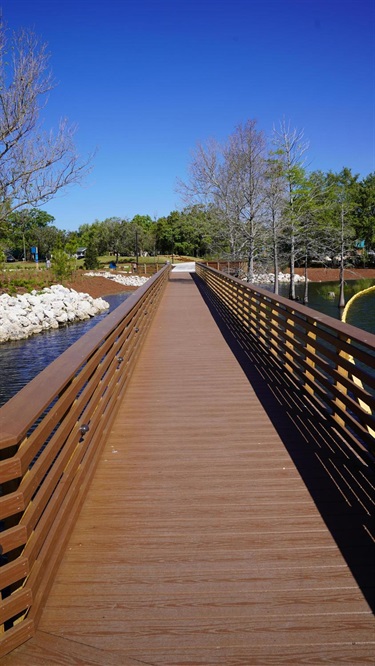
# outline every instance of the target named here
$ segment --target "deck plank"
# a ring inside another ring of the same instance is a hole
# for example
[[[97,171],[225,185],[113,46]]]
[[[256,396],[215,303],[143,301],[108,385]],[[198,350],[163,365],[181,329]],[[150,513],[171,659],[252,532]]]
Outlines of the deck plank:
[[[36,639],[30,640],[30,651],[46,636],[95,653],[72,663],[113,664],[144,663],[163,666],[302,664],[374,664],[375,651],[375,624],[371,610],[335,540],[311,495],[322,483],[317,467],[311,466],[306,487],[295,464],[304,453],[295,431],[286,419],[283,435],[295,439],[296,458],[292,459],[259,396],[223,338],[190,275],[172,276],[117,416],[43,614]],[[341,505],[335,489],[326,498],[340,531]],[[16,652],[3,660],[6,666],[23,665]],[[352,543],[357,559],[366,545]],[[29,663],[68,663],[55,656],[50,660]],[[18,654],[25,655],[28,648],[23,646]]]

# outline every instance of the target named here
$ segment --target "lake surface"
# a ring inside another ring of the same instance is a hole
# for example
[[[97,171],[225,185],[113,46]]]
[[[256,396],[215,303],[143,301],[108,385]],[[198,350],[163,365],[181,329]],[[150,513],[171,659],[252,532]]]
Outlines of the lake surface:
[[[111,308],[104,313],[88,320],[75,323],[34,336],[25,340],[9,342],[0,345],[0,406],[6,402],[42,370],[91,328],[131,295],[127,292],[105,297]],[[333,281],[328,283],[309,283],[309,299],[308,306],[333,317],[339,320],[340,314],[338,306],[338,283]],[[349,312],[348,322],[370,332],[375,333],[375,295],[371,294],[367,298],[363,297],[355,302]],[[359,280],[357,281],[348,281],[346,285],[346,300],[359,291],[375,284],[375,280]],[[304,284],[296,284],[296,294],[303,302]],[[280,295],[288,297],[289,284],[280,284]],[[272,292],[272,285],[261,285],[267,289]],[[334,293],[335,297],[330,296]]]
[[[339,282],[310,282],[309,287],[308,301],[307,306],[328,315],[336,319],[340,319],[340,310],[338,306],[339,298]],[[375,292],[357,299],[349,309],[347,322],[357,327],[375,334]],[[364,279],[362,280],[350,280],[345,283],[345,299],[347,303],[351,297],[357,293],[375,285],[375,279]],[[299,299],[302,304],[303,302],[305,285],[299,282],[296,286],[296,295]],[[279,285],[279,294],[287,298],[289,291],[289,284],[283,283]],[[273,285],[260,285],[266,289],[273,292]]]
[[[74,323],[33,336],[25,340],[12,341],[0,344],[0,406],[6,402],[50,363],[88,331],[131,295],[131,292],[124,292],[119,294],[107,296],[103,299],[110,304],[110,309],[90,319]]]

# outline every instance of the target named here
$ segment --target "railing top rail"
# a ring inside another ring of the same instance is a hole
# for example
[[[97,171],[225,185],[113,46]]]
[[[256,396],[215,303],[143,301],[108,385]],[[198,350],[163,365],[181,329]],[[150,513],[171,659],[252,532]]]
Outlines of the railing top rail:
[[[336,319],[302,304],[297,301],[292,301],[285,297],[273,293],[263,288],[251,283],[247,283],[240,279],[229,275],[212,267],[202,264],[198,264],[204,269],[210,272],[215,273],[239,285],[244,289],[250,289],[253,293],[257,293],[264,298],[266,298],[270,301],[284,306],[286,310],[300,314],[302,318],[316,322],[321,325],[336,330],[338,334],[342,334],[346,338],[350,338],[351,341],[375,350],[375,334],[365,331],[354,326]]]
[[[25,435],[29,428],[61,391],[64,386],[74,377],[77,371],[88,359],[92,354],[116,328],[122,320],[131,315],[132,311],[163,272],[170,270],[170,266],[166,265],[157,273],[152,276],[127,299],[79,339],[43,370],[4,405],[0,409],[0,448],[13,445]]]

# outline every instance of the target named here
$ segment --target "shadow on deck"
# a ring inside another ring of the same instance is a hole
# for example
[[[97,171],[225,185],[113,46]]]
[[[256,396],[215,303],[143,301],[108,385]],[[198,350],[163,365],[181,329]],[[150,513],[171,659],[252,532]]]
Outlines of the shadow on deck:
[[[292,459],[323,519],[341,551],[371,609],[375,612],[375,595],[374,506],[375,472],[370,460],[361,460],[347,446],[337,433],[332,422],[314,410],[306,395],[301,392],[300,387],[292,384],[281,366],[270,365],[270,356],[249,339],[235,337],[236,326],[229,316],[224,318],[216,308],[208,289],[197,277],[192,276],[226,342],[242,368]]]

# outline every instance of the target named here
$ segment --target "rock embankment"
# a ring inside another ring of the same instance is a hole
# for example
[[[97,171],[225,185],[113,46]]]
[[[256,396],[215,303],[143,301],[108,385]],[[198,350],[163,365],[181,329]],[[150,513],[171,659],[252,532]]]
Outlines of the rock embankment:
[[[275,277],[274,273],[259,273],[254,275],[253,284],[270,284],[275,282]],[[285,283],[290,282],[290,273],[278,273],[278,279],[279,283]],[[305,282],[305,278],[304,275],[299,275],[296,273],[294,277],[296,282]]]
[[[60,285],[54,285],[39,292],[34,290],[29,294],[13,296],[6,294],[0,295],[0,342],[23,339],[46,330],[56,328],[70,322],[87,319],[100,313],[109,308],[109,304],[101,298],[93,298],[87,294],[78,292]]]
[[[126,274],[106,272],[102,271],[103,272],[89,272],[85,273],[85,276],[92,277],[96,277],[105,278],[112,281],[122,285],[128,287],[136,288],[143,285],[148,281],[149,277],[145,277],[136,275],[128,275]]]

